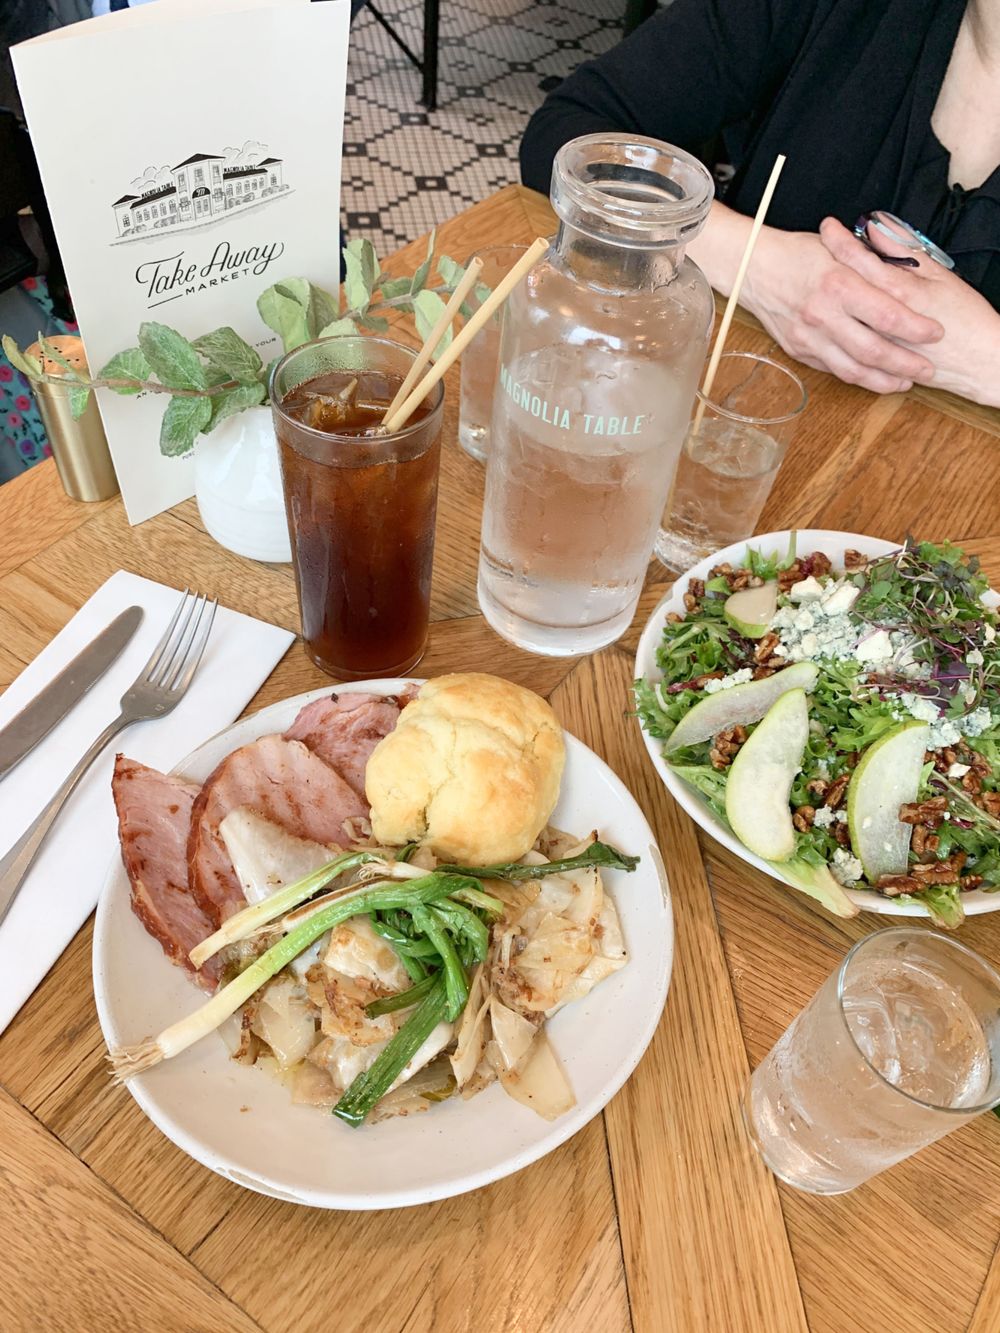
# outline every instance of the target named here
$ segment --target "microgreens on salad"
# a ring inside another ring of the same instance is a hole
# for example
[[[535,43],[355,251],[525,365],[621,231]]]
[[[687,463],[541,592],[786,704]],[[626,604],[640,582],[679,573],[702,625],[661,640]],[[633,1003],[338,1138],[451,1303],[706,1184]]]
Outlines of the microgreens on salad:
[[[751,850],[839,915],[858,910],[844,890],[863,887],[905,902],[918,902],[943,926],[960,924],[965,892],[1000,890],[1000,633],[996,611],[982,601],[988,585],[977,560],[953,545],[907,539],[897,551],[872,558],[847,550],[840,568],[822,551],[797,556],[794,541],[784,557],[748,548],[740,565],[718,564],[705,580],[688,579],[683,613],[669,614],[655,658],[661,677],[635,681],[636,711],[647,734],[664,742],[664,758]]]

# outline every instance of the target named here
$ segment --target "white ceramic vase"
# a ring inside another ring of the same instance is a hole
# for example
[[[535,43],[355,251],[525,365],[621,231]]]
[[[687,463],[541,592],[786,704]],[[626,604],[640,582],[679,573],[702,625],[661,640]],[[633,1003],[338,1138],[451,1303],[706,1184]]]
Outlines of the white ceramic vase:
[[[201,517],[210,535],[225,548],[252,559],[268,562],[290,562],[291,556],[277,450],[270,407],[261,405],[224,420],[211,434],[198,437],[195,448],[195,491]]]

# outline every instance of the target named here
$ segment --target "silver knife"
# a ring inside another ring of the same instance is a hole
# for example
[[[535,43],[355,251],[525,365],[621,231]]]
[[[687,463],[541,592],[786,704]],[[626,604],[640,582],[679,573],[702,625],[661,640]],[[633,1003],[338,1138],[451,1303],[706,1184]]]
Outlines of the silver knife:
[[[7,775],[73,708],[116,660],[135,634],[143,618],[143,608],[132,606],[120,614],[11,720],[0,732],[0,779]]]

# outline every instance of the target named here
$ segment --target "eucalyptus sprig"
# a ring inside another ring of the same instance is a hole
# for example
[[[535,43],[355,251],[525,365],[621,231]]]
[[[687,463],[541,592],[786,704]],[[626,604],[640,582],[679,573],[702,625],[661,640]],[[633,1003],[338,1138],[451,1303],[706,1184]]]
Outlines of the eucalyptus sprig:
[[[76,368],[49,341],[39,336],[41,354],[61,367],[63,374],[47,372],[43,361],[21,349],[9,334],[2,337],[3,350],[13,366],[32,381],[57,384],[68,389],[71,414],[78,419],[87,408],[92,389],[106,388],[125,396],[159,392],[170,397],[161,425],[158,447],[166,457],[188,454],[199,434],[206,434],[230,416],[265,403],[272,364],[265,365],[257,351],[228,325],[191,340],[168,326],[152,321],[140,325],[137,346],[119,352],[93,377]],[[343,249],[346,269],[344,310],[337,296],[301,278],[287,278],[263,291],[256,305],[263,321],[281,337],[285,353],[315,338],[388,331],[389,323],[384,313],[392,310],[413,313],[418,335],[425,339],[442,313],[445,303],[465,269],[446,255],[437,256],[436,269],[443,282],[434,288],[427,285],[434,263],[436,234],[431,232],[426,257],[412,277],[384,278],[375,250],[367,240],[354,239]],[[452,339],[449,328],[434,353],[439,355]],[[475,294],[481,302],[489,292],[489,288],[479,284]],[[463,304],[463,315],[472,312]]]

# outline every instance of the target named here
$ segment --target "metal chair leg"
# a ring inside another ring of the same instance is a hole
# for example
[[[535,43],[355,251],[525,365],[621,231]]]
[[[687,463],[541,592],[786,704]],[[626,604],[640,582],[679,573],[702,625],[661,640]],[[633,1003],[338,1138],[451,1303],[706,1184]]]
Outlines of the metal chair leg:
[[[421,101],[428,111],[435,111],[437,106],[439,22],[439,0],[424,0],[423,56],[422,63],[422,94]]]

